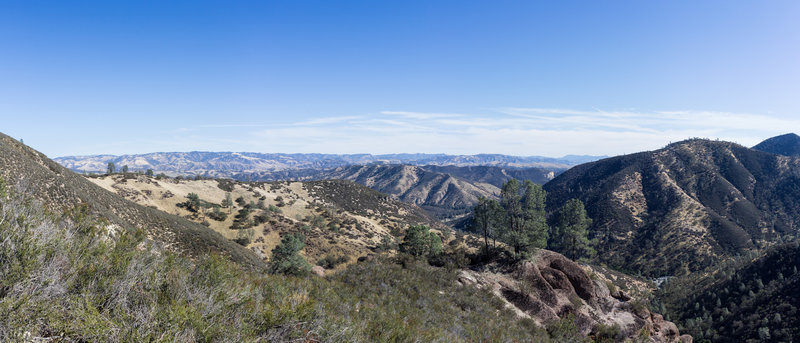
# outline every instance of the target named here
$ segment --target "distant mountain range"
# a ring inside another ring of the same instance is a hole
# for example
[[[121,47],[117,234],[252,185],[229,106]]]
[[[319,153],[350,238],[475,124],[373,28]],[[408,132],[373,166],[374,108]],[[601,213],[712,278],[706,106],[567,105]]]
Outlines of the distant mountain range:
[[[144,154],[115,156],[115,155],[70,156],[54,158],[58,163],[76,172],[105,172],[110,161],[120,168],[126,164],[132,171],[151,169],[171,175],[203,175],[219,177],[229,177],[234,174],[265,172],[292,171],[304,169],[326,169],[352,165],[383,164],[431,165],[444,166],[495,166],[509,168],[539,167],[555,171],[564,170],[575,165],[602,158],[602,156],[586,156],[570,155],[560,158],[554,158],[535,156],[514,156],[494,154],[464,155],[429,154],[389,154],[385,155],[355,154],[340,155],[332,154],[274,154],[243,152],[161,152]]]
[[[337,179],[353,181],[390,195],[400,200],[420,206],[438,218],[447,222],[458,220],[468,213],[480,197],[496,197],[502,184],[512,178],[527,179],[543,184],[573,165],[586,160],[594,160],[600,157],[571,155],[560,159],[541,157],[522,157],[502,155],[465,155],[417,154],[372,155],[280,154],[193,152],[183,153],[159,153],[117,156],[107,155],[65,157],[54,159],[67,168],[80,172],[106,172],[109,161],[114,163],[118,171],[125,165],[132,171],[151,169],[156,173],[164,173],[168,175],[196,175],[231,178],[241,181],[281,181],[285,180],[302,181]]]

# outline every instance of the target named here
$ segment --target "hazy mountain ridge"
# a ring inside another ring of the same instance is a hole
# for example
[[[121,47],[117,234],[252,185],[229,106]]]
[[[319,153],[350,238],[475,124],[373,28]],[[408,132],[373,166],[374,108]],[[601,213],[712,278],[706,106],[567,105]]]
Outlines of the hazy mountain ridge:
[[[570,198],[579,198],[585,203],[590,216],[594,219],[592,231],[600,240],[598,257],[616,268],[658,276],[700,270],[719,261],[755,247],[767,245],[785,235],[794,236],[800,223],[800,207],[796,201],[800,196],[800,159],[775,155],[749,149],[733,143],[695,139],[672,144],[663,149],[610,158],[572,168],[544,186],[548,193],[548,207],[554,210]]]
[[[142,170],[151,169],[171,175],[188,175],[201,174],[210,176],[229,177],[235,173],[291,170],[298,169],[316,169],[333,168],[350,165],[383,164],[436,165],[474,166],[485,165],[508,167],[537,167],[553,169],[565,169],[582,162],[600,157],[570,155],[563,158],[554,158],[535,156],[514,156],[495,154],[463,155],[429,154],[387,154],[383,155],[361,154],[293,154],[241,152],[160,152],[156,153],[117,156],[113,155],[70,156],[53,158],[55,161],[74,171],[81,172],[105,172],[109,162],[113,162],[119,169],[125,164],[132,170]]]

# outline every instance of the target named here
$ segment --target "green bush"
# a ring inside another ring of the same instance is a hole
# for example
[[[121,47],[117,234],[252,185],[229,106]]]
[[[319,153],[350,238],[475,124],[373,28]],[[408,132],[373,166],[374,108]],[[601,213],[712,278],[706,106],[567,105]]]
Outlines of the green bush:
[[[317,265],[321,266],[326,269],[332,269],[341,264],[349,261],[349,259],[346,255],[333,253],[328,253],[322,258],[317,262]]]
[[[283,236],[281,243],[272,250],[272,259],[270,265],[270,272],[277,274],[282,274],[300,276],[308,275],[311,268],[305,258],[298,253],[305,247],[305,236],[299,233]]]
[[[442,252],[442,243],[440,238],[434,233],[429,231],[428,227],[424,225],[414,225],[409,228],[400,247],[401,252],[407,253],[415,257],[422,258],[426,258],[436,256]]]

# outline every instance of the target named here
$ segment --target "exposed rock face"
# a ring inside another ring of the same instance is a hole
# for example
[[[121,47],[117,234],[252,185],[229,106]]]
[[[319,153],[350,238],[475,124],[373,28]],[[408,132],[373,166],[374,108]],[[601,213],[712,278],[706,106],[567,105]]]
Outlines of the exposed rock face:
[[[645,306],[638,306],[620,291],[611,292],[606,284],[599,280],[594,280],[576,263],[557,253],[545,250],[541,250],[532,261],[526,261],[517,266],[514,275],[480,273],[472,271],[462,271],[459,282],[466,285],[472,285],[482,288],[489,288],[521,316],[529,317],[541,325],[548,325],[570,314],[575,315],[575,324],[581,333],[588,336],[594,335],[601,326],[619,326],[621,336],[628,338],[649,337],[649,342],[692,342],[691,336],[681,335],[674,323],[664,320],[662,316],[651,312]]]

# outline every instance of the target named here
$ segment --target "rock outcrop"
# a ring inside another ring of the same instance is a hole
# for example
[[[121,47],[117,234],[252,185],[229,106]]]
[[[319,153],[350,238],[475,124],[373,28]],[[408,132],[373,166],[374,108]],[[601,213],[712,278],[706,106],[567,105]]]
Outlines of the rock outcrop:
[[[557,253],[541,249],[532,260],[520,263],[514,272],[509,274],[482,273],[473,271],[462,271],[459,283],[489,289],[504,300],[518,315],[530,318],[540,325],[546,326],[570,315],[574,316],[576,326],[581,333],[587,336],[593,336],[603,329],[618,328],[620,338],[647,337],[648,342],[692,342],[692,336],[681,335],[674,323],[664,320],[661,315],[650,312],[644,305],[633,300],[622,291],[609,289],[605,282],[591,277],[576,263]]]

